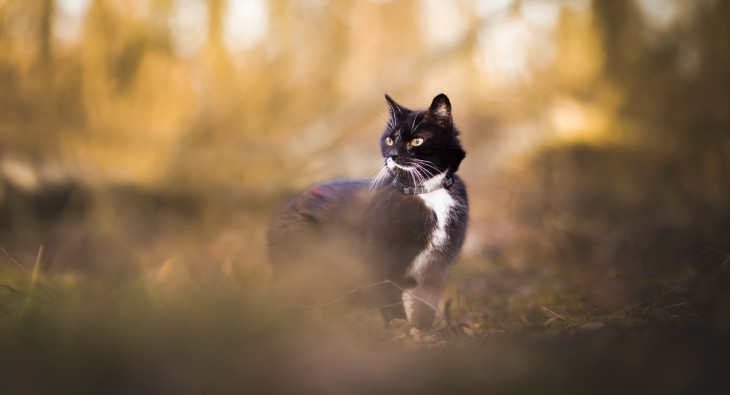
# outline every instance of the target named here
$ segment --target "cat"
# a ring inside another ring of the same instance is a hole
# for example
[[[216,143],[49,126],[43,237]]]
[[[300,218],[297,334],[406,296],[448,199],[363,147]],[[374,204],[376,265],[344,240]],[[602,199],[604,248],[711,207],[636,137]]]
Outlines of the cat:
[[[466,185],[456,173],[466,154],[459,140],[459,131],[453,124],[451,103],[445,94],[437,95],[427,110],[411,110],[397,103],[386,94],[390,118],[379,142],[384,161],[379,173],[374,179],[340,179],[316,185],[289,200],[272,219],[268,232],[269,253],[274,265],[275,276],[289,276],[288,287],[298,288],[300,301],[315,294],[321,297],[316,302],[324,301],[329,288],[344,290],[375,283],[368,303],[381,309],[386,326],[391,319],[407,319],[410,325],[419,329],[426,329],[432,326],[441,292],[447,279],[449,270],[460,252],[465,236],[468,217],[468,203]]]

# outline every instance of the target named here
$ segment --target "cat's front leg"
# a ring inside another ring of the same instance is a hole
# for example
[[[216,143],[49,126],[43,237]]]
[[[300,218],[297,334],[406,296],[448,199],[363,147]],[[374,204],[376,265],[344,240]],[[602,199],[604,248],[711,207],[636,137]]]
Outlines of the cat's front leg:
[[[409,323],[414,327],[420,330],[427,330],[431,328],[434,319],[438,310],[438,304],[440,291],[420,287],[408,293],[404,293],[403,299]]]
[[[405,309],[409,323],[414,327],[420,330],[426,330],[430,329],[437,314],[441,315],[439,308],[439,298],[447,278],[447,270],[443,269],[441,270],[431,270],[427,272],[419,286],[412,290],[403,294],[403,298]]]
[[[402,292],[400,288],[390,283],[386,283],[381,286],[382,287],[379,293],[379,306],[384,320],[384,324],[388,326],[390,322],[395,319],[407,319],[406,313],[401,296]]]

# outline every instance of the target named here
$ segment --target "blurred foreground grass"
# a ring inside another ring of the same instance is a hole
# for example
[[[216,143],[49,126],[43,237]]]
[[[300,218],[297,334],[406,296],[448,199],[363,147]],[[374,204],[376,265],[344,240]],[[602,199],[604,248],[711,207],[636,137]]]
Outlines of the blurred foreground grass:
[[[265,222],[286,193],[262,199],[161,197],[132,189],[103,195],[103,205],[83,214],[83,222],[71,212],[53,222],[24,227],[28,235],[43,235],[43,249],[23,244],[24,239],[5,233],[4,241],[15,240],[0,256],[0,374],[4,394],[27,393],[298,393],[529,393],[717,393],[728,386],[724,376],[730,342],[730,273],[728,252],[713,246],[713,233],[694,236],[711,244],[697,245],[691,234],[669,232],[660,220],[635,220],[620,231],[648,232],[672,241],[654,249],[655,238],[639,232],[631,240],[647,244],[630,246],[605,235],[620,225],[608,218],[580,221],[580,205],[560,206],[560,193],[553,200],[563,219],[546,216],[537,222],[529,207],[542,206],[544,193],[523,201],[503,226],[516,232],[505,243],[495,240],[482,250],[469,252],[457,263],[445,295],[447,326],[437,324],[435,332],[414,334],[401,327],[383,328],[377,312],[351,311],[325,318],[316,311],[282,307],[268,284],[270,275],[263,251]],[[615,194],[611,209],[630,212]],[[692,233],[702,231],[699,225],[680,227]],[[500,177],[495,176],[490,187],[500,187]],[[102,221],[92,213],[103,209]],[[106,220],[117,226],[105,229]],[[535,182],[524,176],[527,186]]]
[[[276,305],[265,291],[226,281],[204,286],[194,279],[179,285],[173,294],[161,294],[161,286],[144,275],[113,283],[41,276],[34,281],[3,269],[0,305],[0,375],[4,394],[195,393],[482,393],[489,391],[512,393],[719,393],[728,386],[723,374],[727,365],[727,323],[717,322],[708,304],[694,300],[687,292],[669,289],[653,290],[651,298],[636,304],[621,301],[598,309],[590,300],[592,281],[568,284],[573,279],[526,276],[499,271],[489,273],[492,282],[520,282],[515,288],[538,287],[518,294],[486,288],[477,293],[467,288],[459,292],[450,309],[451,326],[438,332],[413,335],[399,329],[383,330],[378,316],[354,312],[330,322]],[[457,270],[454,285],[463,286],[475,274]]]

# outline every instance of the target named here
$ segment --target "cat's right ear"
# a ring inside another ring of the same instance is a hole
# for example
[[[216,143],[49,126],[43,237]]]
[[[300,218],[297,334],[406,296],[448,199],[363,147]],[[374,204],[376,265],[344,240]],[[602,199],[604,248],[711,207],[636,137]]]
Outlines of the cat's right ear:
[[[389,108],[391,112],[391,116],[392,118],[396,118],[396,116],[400,115],[409,110],[395,102],[388,94],[384,94],[385,98],[389,106]]]

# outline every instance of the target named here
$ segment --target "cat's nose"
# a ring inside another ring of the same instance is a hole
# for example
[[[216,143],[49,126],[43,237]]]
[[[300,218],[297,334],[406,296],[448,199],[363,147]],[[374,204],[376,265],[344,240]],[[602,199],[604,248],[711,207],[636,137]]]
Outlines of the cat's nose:
[[[398,157],[399,155],[399,153],[397,149],[395,148],[393,148],[390,150],[389,157],[394,159]]]

